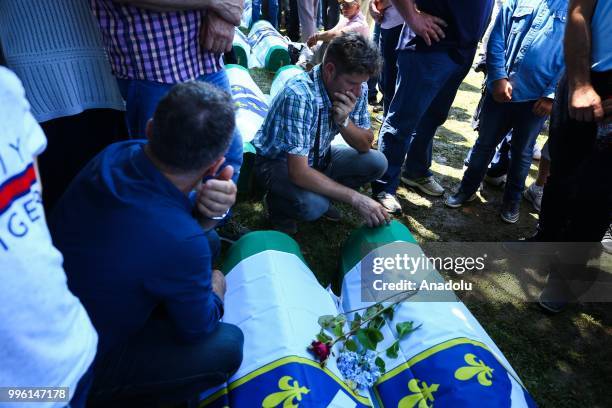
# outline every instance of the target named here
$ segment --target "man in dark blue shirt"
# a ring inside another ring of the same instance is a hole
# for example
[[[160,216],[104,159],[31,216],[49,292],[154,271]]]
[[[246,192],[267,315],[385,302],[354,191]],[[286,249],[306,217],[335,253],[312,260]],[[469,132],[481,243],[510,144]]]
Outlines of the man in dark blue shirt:
[[[429,195],[440,196],[444,194],[444,188],[438,184],[430,170],[432,155],[433,137],[438,127],[444,123],[459,86],[469,71],[479,40],[484,32],[492,9],[493,0],[391,0],[405,21],[398,48],[398,75],[395,92],[380,132],[380,149],[388,159],[388,168],[382,178],[373,184],[373,192],[377,200],[391,213],[401,213],[401,206],[395,195],[400,181]]]
[[[84,304],[100,337],[98,353],[95,363],[93,388],[89,396],[94,403],[109,406],[120,403],[137,404],[161,401],[185,401],[207,388],[225,381],[239,367],[242,357],[242,334],[238,328],[218,322],[223,314],[224,276],[212,267],[212,255],[205,231],[192,216],[193,204],[187,196],[196,189],[199,209],[207,218],[221,218],[235,201],[236,188],[231,180],[232,168],[228,165],[218,174],[235,125],[233,105],[229,96],[215,87],[202,83],[191,82],[175,86],[161,101],[147,128],[148,141],[136,140],[111,145],[90,162],[75,179],[56,207],[52,217],[53,240],[64,256],[69,286]]]

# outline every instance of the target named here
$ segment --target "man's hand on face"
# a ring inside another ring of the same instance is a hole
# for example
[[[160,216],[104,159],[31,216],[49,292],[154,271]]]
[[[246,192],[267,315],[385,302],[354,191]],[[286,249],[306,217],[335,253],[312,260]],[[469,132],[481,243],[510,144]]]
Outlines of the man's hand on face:
[[[222,19],[234,26],[239,26],[240,24],[244,6],[244,0],[216,0],[211,2],[211,6],[208,10],[208,12],[212,11],[218,15]]]
[[[231,166],[226,166],[219,174],[216,178],[208,180],[197,187],[197,199],[196,199],[198,211],[207,218],[219,217],[225,215],[230,208],[235,203],[237,190],[236,186],[231,179],[234,171]]]
[[[417,10],[411,13],[408,22],[407,20],[408,25],[414,33],[421,37],[429,47],[433,42],[437,42],[446,37],[445,36],[443,28],[447,27],[447,23],[439,17],[433,16]]]
[[[223,53],[231,51],[233,43],[235,29],[233,25],[222,18],[214,12],[208,12],[205,16],[200,31],[200,43],[203,49],[215,53]]]
[[[604,118],[604,108],[600,97],[591,85],[587,85],[569,89],[569,114],[571,118],[577,121],[582,121],[586,122],[599,121]]]
[[[549,116],[551,113],[553,104],[553,100],[551,98],[543,97],[538,99],[534,105],[532,110],[535,115],[542,117]]]
[[[211,280],[212,290],[223,302],[226,291],[226,281],[225,277],[221,271],[214,269],[211,275]]]
[[[390,222],[390,216],[381,204],[371,198],[359,193],[356,193],[351,203],[354,208],[358,211],[369,227],[376,227]]]
[[[493,82],[492,87],[493,85],[492,94],[494,100],[499,103],[503,103],[510,102],[512,98],[512,86],[506,78],[502,78]]]
[[[334,93],[334,100],[332,104],[333,119],[336,124],[341,125],[346,119],[353,110],[355,106],[357,101],[357,97],[350,91],[346,91],[345,93],[338,92]]]

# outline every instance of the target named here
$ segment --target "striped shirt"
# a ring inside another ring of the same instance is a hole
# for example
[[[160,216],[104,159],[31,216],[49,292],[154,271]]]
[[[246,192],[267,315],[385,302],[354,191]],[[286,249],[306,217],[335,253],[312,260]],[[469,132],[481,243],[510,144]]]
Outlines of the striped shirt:
[[[334,137],[339,133],[340,127],[333,122],[332,102],[328,96],[321,75],[321,66],[317,65],[312,71],[312,76],[307,73],[301,73],[288,81],[283,89],[273,100],[263,125],[255,136],[253,143],[259,155],[271,159],[286,160],[286,155],[290,154],[309,157],[309,165],[313,166],[315,138],[320,126],[320,138],[319,157],[323,157],[329,148]],[[349,116],[356,126],[366,129],[370,128],[370,118],[367,108],[367,84],[364,83],[354,109]]]
[[[177,83],[195,79],[201,75],[215,73],[223,68],[221,55],[203,51],[200,46],[199,37],[204,12],[200,10],[159,12],[113,2],[112,0],[90,0],[92,8],[101,28],[102,35],[114,74],[117,78],[143,80],[165,83]]]

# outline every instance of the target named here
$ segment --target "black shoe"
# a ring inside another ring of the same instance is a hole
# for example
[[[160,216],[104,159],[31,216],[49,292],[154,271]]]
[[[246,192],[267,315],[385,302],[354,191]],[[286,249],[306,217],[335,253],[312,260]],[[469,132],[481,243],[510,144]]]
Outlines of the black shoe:
[[[232,218],[226,222],[222,225],[216,228],[217,233],[221,240],[232,244],[239,240],[243,236],[252,231],[246,227],[242,225],[237,221]]]
[[[516,223],[519,219],[520,211],[520,202],[511,202],[509,203],[503,203],[500,215],[503,221],[512,224]]]
[[[330,205],[327,211],[323,214],[323,218],[333,222],[339,222],[342,218],[342,214],[337,208],[330,204]]]
[[[445,202],[445,205],[451,208],[458,208],[468,202],[474,201],[477,198],[475,193],[470,196],[463,192],[459,192],[455,194],[448,197]]]

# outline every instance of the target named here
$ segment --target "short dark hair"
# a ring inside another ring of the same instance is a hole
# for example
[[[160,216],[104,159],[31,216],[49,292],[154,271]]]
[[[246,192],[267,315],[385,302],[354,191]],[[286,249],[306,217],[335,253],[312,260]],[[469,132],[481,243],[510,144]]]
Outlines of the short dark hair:
[[[216,86],[201,82],[191,81],[173,86],[167,95],[162,98],[158,105],[153,117],[152,134],[149,140],[150,149],[157,159],[170,168],[183,172],[189,172],[199,170],[211,164],[225,153],[230,144],[235,125],[235,111],[231,96]]]
[[[351,32],[341,34],[330,42],[323,58],[323,65],[329,62],[333,63],[336,69],[339,74],[366,74],[371,77],[377,75],[380,71],[382,64],[382,59],[380,55],[378,47],[370,40],[357,33]]]

